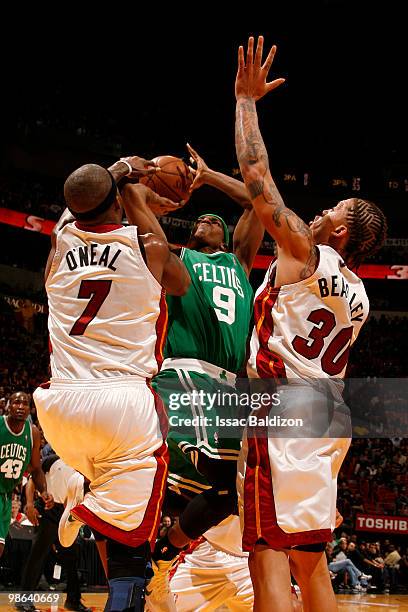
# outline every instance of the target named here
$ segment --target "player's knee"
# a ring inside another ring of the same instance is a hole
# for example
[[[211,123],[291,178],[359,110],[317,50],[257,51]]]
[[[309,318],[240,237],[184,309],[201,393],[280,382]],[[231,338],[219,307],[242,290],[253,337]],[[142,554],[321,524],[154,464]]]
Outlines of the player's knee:
[[[238,504],[237,491],[234,482],[233,486],[227,488],[213,487],[209,490],[204,492],[203,495],[208,498],[210,504],[214,504],[214,507],[219,510],[223,518],[222,520],[232,514],[238,514]]]
[[[220,489],[214,487],[195,497],[180,517],[179,523],[182,530],[190,539],[195,539],[200,536],[209,529],[217,525],[230,515],[237,513],[237,496],[235,486],[228,489]]]
[[[153,574],[150,559],[151,555],[148,541],[139,547],[133,547],[127,546],[109,539],[107,541],[107,557],[109,590],[110,592],[106,610],[120,610],[126,612],[138,612],[144,610],[145,593],[146,585]]]
[[[109,597],[105,609],[106,611],[137,612],[142,612],[144,609],[145,597],[146,579],[141,577],[123,577],[123,578],[109,579]]]

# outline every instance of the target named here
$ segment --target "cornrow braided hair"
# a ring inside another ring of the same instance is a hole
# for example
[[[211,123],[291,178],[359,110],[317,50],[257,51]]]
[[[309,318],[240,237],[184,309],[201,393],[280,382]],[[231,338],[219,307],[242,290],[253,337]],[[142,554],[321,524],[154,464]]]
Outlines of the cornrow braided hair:
[[[387,232],[387,222],[384,214],[377,205],[370,201],[356,198],[349,209],[347,215],[350,236],[346,246],[345,253],[346,260],[354,267],[358,267],[366,257],[370,256],[377,252],[381,247],[385,240]]]

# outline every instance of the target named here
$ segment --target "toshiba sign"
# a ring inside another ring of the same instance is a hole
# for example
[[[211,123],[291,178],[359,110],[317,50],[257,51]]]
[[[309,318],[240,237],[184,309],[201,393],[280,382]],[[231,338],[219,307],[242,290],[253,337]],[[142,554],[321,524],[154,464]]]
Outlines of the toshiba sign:
[[[356,519],[356,530],[363,531],[395,533],[408,535],[408,517],[377,515],[357,514]]]

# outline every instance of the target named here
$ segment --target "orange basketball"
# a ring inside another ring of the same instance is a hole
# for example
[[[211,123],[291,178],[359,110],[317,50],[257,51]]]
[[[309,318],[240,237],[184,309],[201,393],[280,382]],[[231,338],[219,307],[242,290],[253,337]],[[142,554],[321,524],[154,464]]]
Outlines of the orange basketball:
[[[170,155],[156,157],[152,160],[160,166],[160,171],[149,176],[141,177],[140,182],[150,188],[159,195],[170,199],[175,202],[179,202],[182,200],[188,200],[190,196],[189,189],[194,178],[185,162],[181,159]]]

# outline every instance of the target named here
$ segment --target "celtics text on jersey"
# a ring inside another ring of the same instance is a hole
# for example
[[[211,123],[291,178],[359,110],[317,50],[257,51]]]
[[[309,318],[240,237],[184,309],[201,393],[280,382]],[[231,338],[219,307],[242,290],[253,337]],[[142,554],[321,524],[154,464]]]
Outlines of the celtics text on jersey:
[[[32,437],[31,424],[27,419],[20,434],[15,434],[8,425],[6,415],[0,418],[0,493],[10,493],[21,480],[31,458],[32,444]]]
[[[168,296],[169,324],[167,341],[164,356],[200,359],[235,373],[241,369],[245,360],[246,344],[252,313],[253,292],[244,270],[234,254],[224,252],[204,253],[194,250],[182,249],[181,257],[189,272],[192,282],[187,294],[181,297]]]

